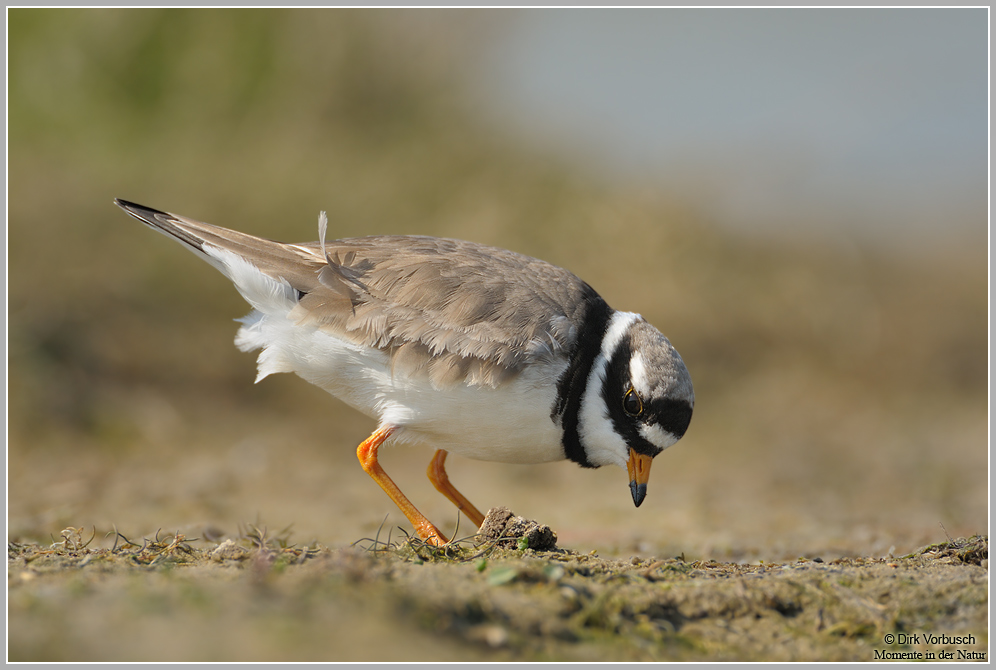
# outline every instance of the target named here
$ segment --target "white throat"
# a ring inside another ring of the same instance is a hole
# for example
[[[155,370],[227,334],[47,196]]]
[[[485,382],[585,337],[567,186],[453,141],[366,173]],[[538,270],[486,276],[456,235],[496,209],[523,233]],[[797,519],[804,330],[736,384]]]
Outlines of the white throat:
[[[629,449],[622,437],[616,433],[601,393],[606,374],[608,363],[631,326],[640,316],[634,313],[624,312],[615,312],[610,320],[603,338],[601,348],[594,361],[586,383],[579,414],[578,429],[581,443],[588,461],[597,466],[614,464],[626,468]]]

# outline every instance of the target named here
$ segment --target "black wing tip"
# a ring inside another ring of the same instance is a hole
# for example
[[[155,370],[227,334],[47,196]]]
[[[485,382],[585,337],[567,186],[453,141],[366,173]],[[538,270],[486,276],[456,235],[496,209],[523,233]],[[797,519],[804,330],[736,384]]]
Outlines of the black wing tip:
[[[171,214],[115,197],[114,203],[120,207],[129,215],[152,228],[158,231],[173,237],[195,249],[202,250],[204,241],[201,237],[180,225],[176,217]]]
[[[153,216],[158,215],[168,215],[168,213],[119,198],[115,198],[114,203],[129,213],[135,215]]]

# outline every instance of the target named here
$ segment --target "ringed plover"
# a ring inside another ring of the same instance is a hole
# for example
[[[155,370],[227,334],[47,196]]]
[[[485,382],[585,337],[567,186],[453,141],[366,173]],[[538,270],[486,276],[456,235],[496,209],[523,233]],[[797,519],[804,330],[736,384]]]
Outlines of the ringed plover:
[[[243,351],[259,350],[257,382],[274,373],[293,372],[379,422],[377,428],[356,450],[361,466],[401,509],[422,539],[439,546],[449,541],[401,492],[378,463],[378,450],[384,442],[431,444],[436,450],[427,471],[432,484],[479,528],[485,517],[450,482],[444,467],[449,452],[489,462],[538,463],[568,459],[587,469],[612,464],[627,468],[632,499],[637,507],[645,498],[652,459],[685,435],[695,405],[692,383],[683,361],[668,339],[636,313],[614,311],[589,285],[567,270],[514,252],[465,241],[422,236],[374,236],[326,241],[327,217],[319,216],[319,242],[288,244],[267,240],[118,199],[114,202],[134,218],[175,239],[227,276],[253,309],[241,322],[234,344]]]

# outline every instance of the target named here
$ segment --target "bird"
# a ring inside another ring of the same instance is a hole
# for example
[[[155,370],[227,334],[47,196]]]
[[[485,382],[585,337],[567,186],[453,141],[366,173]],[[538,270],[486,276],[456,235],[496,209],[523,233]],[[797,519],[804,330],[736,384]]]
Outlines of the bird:
[[[614,465],[627,469],[632,500],[638,508],[646,497],[652,459],[679,440],[689,427],[694,405],[693,383],[683,360],[667,338],[639,314],[613,310],[591,286],[564,268],[511,251],[468,241],[417,235],[377,235],[326,241],[328,215],[319,213],[319,241],[290,244],[261,238],[115,198],[114,203],[137,220],[175,240],[224,274],[253,309],[240,321],[234,344],[244,352],[259,350],[256,383],[274,373],[292,372],[377,421],[376,430],[356,448],[361,466],[401,510],[424,542],[441,547],[450,541],[407,498],[378,462],[379,448],[385,444],[424,444],[436,448],[426,472],[432,484],[478,528],[486,518],[449,480],[444,464],[450,452],[475,460],[525,464],[569,460],[586,469]]]

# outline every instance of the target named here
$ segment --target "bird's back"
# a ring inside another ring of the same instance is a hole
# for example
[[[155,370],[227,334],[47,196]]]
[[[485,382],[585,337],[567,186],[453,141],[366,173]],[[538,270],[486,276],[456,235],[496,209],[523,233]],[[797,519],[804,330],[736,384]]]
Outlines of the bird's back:
[[[458,383],[497,388],[518,374],[529,362],[567,357],[590,303],[601,301],[593,289],[569,271],[546,262],[503,249],[460,240],[421,236],[375,236],[293,244],[280,243],[118,200],[132,216],[179,241],[227,275],[259,314],[240,332],[241,348],[265,348],[280,344],[249,335],[245,328],[267,318],[288,318],[298,327],[317,329],[349,343],[382,351],[390,358],[394,374],[427,375],[436,388]]]

